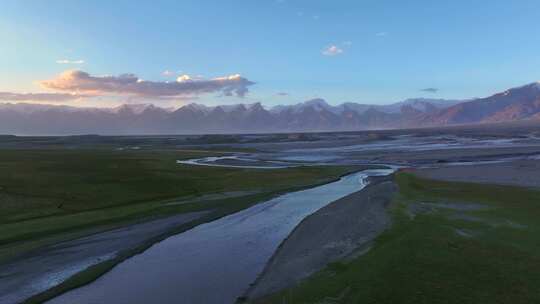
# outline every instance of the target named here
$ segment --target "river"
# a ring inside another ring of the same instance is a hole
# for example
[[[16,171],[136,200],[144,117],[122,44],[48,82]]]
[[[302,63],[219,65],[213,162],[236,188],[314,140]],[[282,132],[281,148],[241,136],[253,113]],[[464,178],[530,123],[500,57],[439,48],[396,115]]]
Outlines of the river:
[[[391,174],[393,169],[380,169],[378,170],[367,170],[346,176],[337,181],[309,189],[286,194],[209,223],[198,226],[193,229],[171,237],[153,246],[144,252],[123,262],[91,284],[71,291],[48,302],[50,304],[102,304],[113,303],[117,304],[176,303],[234,303],[238,297],[242,295],[255,280],[279,245],[305,217],[334,201],[364,188],[369,176],[378,176]]]

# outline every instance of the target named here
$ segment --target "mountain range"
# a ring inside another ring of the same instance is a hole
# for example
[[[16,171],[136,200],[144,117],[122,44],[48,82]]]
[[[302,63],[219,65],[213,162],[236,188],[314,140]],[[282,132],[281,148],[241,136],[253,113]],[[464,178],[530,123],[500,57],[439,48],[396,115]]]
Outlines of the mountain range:
[[[540,121],[540,83],[536,82],[524,86],[513,88],[489,97],[466,100],[452,100],[417,98],[386,105],[376,105],[353,103],[345,103],[335,106],[328,104],[324,99],[314,99],[293,105],[282,105],[269,108],[262,107],[262,103],[226,105],[210,107],[200,104],[192,103],[176,109],[158,107],[151,104],[127,104],[113,108],[89,108],[21,103],[0,103],[0,134],[33,135],[107,134],[181,134],[226,133],[295,132],[320,131],[346,131],[379,129],[428,127],[467,124],[502,122],[530,119]]]

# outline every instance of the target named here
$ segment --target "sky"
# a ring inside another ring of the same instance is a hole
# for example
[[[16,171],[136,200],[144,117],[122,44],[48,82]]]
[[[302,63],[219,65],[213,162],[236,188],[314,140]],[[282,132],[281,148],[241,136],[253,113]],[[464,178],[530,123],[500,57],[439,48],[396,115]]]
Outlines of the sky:
[[[375,0],[340,1],[336,0],[276,0],[212,1],[202,0],[162,1],[3,0],[0,11],[0,101],[49,103],[79,106],[112,106],[117,104],[150,102],[163,106],[179,106],[192,101],[209,105],[262,102],[266,106],[297,103],[313,98],[323,98],[333,105],[348,102],[386,104],[414,97],[459,99],[487,96],[506,89],[540,80],[540,38],[539,34],[540,4],[539,0],[458,0],[450,1],[416,0],[405,1]]]

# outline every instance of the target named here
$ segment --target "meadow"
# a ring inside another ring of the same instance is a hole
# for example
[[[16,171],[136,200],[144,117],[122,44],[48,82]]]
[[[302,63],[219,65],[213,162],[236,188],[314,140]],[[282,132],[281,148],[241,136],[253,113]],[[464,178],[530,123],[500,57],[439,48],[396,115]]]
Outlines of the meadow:
[[[217,155],[221,153],[210,151],[148,150],[86,149],[10,149],[0,150],[0,254],[0,262],[14,257],[22,253],[45,245],[128,224],[185,212],[208,210],[224,215],[247,207],[277,194],[332,180],[354,169],[339,167],[303,167],[275,170],[251,170],[178,165],[175,160]],[[197,198],[220,193],[246,193],[237,197],[197,201]]]

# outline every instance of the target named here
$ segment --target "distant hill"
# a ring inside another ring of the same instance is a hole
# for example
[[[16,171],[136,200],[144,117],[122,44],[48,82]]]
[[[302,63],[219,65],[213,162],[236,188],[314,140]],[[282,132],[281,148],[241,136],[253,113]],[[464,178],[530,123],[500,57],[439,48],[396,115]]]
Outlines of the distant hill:
[[[485,123],[540,119],[540,83],[533,83],[484,98],[463,101],[438,99],[411,99],[387,105],[373,105],[348,102],[335,106],[328,104],[324,99],[315,99],[292,105],[282,105],[267,109],[259,103],[249,104],[224,105],[211,107],[195,103],[189,104],[177,109],[167,109],[148,104],[127,104],[114,108],[87,108],[31,104],[16,104],[8,103],[0,104],[0,134],[37,135],[100,134],[180,134],[225,133],[289,132],[316,131],[344,131],[399,128],[424,127]]]
[[[486,98],[482,98],[460,103],[445,109],[427,117],[425,123],[436,125],[465,124],[513,121],[528,119],[535,119],[540,117],[540,83],[536,82],[521,87],[513,88]]]

